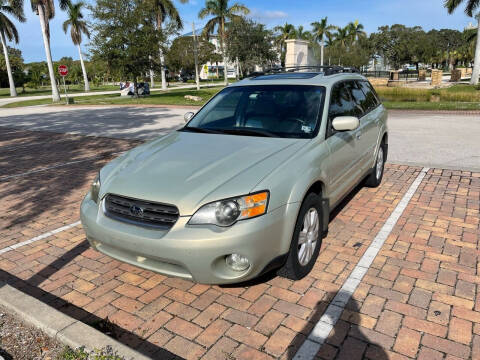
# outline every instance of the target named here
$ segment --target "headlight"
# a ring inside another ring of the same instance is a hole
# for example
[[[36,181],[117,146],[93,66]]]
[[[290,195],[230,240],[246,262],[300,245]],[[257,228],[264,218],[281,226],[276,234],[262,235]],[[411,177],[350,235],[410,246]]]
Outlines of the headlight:
[[[225,227],[233,225],[236,222],[242,220],[256,217],[265,214],[267,209],[269,197],[269,191],[262,191],[262,192],[240,197],[222,200],[204,205],[195,213],[189,221],[188,224],[193,225],[198,225],[213,224],[219,226]]]
[[[98,200],[101,183],[100,180],[100,174],[98,174],[91,186],[90,193],[91,191],[91,196],[92,200],[96,203],[98,203]]]

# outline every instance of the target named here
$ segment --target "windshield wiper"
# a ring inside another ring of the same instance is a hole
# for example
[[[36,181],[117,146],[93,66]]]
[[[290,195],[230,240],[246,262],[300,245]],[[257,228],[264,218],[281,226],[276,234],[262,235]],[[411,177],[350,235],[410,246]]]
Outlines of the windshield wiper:
[[[217,134],[221,134],[224,132],[216,130],[207,128],[191,127],[183,127],[180,131],[194,132],[201,133]]]
[[[235,135],[258,136],[265,137],[280,137],[276,134],[265,130],[253,129],[242,128],[238,128],[236,129],[223,129],[221,130],[223,133]]]

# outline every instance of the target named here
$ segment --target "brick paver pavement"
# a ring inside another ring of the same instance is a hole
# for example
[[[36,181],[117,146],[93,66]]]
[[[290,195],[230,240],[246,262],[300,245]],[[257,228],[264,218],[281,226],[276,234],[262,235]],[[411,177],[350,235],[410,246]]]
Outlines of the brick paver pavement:
[[[80,226],[0,255],[0,277],[18,288],[67,313],[110,334],[127,344],[157,359],[181,357],[189,359],[248,359],[291,358],[328,305],[400,199],[419,173],[420,168],[387,164],[384,181],[378,189],[358,188],[333,215],[328,237],[324,239],[321,252],[313,271],[305,279],[295,282],[271,275],[250,283],[231,286],[207,286],[161,275],[113,260],[90,249]],[[480,272],[478,265],[480,174],[432,169],[428,173],[345,310],[317,357],[321,359],[388,359],[457,359],[480,358],[480,299],[477,294]],[[136,145],[128,141],[22,131],[0,134],[0,176],[22,173],[34,168],[42,168],[79,158],[87,158],[101,154],[105,156],[80,163],[0,182],[0,249],[78,220],[79,202],[97,171],[114,153]]]

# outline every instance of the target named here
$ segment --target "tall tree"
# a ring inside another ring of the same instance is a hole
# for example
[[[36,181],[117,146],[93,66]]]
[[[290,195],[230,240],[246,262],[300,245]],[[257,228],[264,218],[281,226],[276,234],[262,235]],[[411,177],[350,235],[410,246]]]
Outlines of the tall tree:
[[[15,97],[17,94],[13,76],[12,69],[10,64],[9,53],[7,45],[7,41],[13,41],[18,44],[19,39],[18,32],[12,21],[8,18],[7,14],[21,22],[25,22],[25,17],[23,11],[23,2],[20,0],[14,1],[0,0],[0,37],[3,48],[9,82],[10,92],[10,96]]]
[[[297,39],[305,40],[309,40],[312,38],[312,34],[308,31],[304,30],[304,27],[301,25],[296,28],[294,32]]]
[[[328,24],[328,18],[326,17],[319,22],[313,22],[311,25],[313,29],[312,30],[313,40],[321,45],[321,61],[320,63],[323,67],[324,63],[324,55],[325,39],[332,36],[332,32],[338,28],[336,26]]]
[[[32,9],[39,17],[47,62],[52,91],[52,100],[56,102],[60,101],[60,97],[56,83],[55,74],[54,72],[50,46],[50,38],[49,21],[54,18],[55,14],[55,7],[54,0],[31,0],[31,5]],[[59,0],[60,7],[63,11],[67,9],[69,0]]]
[[[237,59],[241,65],[241,72],[245,72],[249,73],[255,70],[255,66],[261,66],[265,65],[269,67],[278,59],[277,52],[271,47],[274,40],[273,33],[265,28],[265,25],[257,23],[252,20],[249,19],[241,21],[237,21],[230,23],[227,30],[226,49],[228,57],[232,59]]]
[[[175,39],[166,55],[166,63],[170,69],[178,72],[183,71],[187,73],[195,73],[194,48],[194,41],[193,36],[183,36]],[[215,50],[215,46],[205,39],[200,37],[197,41],[197,45],[198,65],[200,66],[215,58]]]
[[[144,75],[151,69],[151,49],[155,49],[163,39],[162,34],[156,30],[155,21],[152,17],[152,11],[151,4],[143,0],[98,0],[90,8],[94,20],[92,29],[93,37],[91,43],[92,58],[94,62],[99,61],[106,63],[106,67],[111,74],[117,78],[125,80],[133,80],[136,90],[138,78],[143,79]]]
[[[477,34],[475,54],[474,65],[471,81],[471,84],[477,85],[479,83],[480,71],[480,8],[480,0],[445,0],[445,6],[450,14],[452,13],[464,2],[466,3],[465,12],[468,16],[472,17],[475,16],[477,20]]]
[[[208,37],[208,35],[214,33],[215,28],[218,28],[218,34],[220,42],[220,47],[223,58],[224,66],[224,77],[225,85],[228,85],[227,66],[227,58],[225,49],[226,33],[226,21],[234,21],[240,19],[242,15],[248,15],[250,11],[246,6],[238,3],[235,3],[229,7],[229,0],[206,0],[205,7],[199,11],[199,18],[203,19],[209,16],[214,16],[207,23],[204,29],[204,36]]]
[[[355,22],[350,22],[347,26],[348,31],[348,35],[351,39],[352,43],[356,41],[360,38],[365,38],[366,36],[366,31],[365,33],[363,24],[360,24],[358,20],[353,21]]]
[[[170,20],[176,27],[180,31],[183,27],[183,23],[178,11],[174,4],[172,0],[148,0],[152,2],[155,17],[156,21],[156,25],[157,31],[161,32],[163,24],[166,19],[170,19]],[[161,73],[162,89],[166,89],[167,87],[165,65],[165,57],[163,49],[162,44],[159,44],[159,56],[161,68]],[[187,3],[189,0],[178,0],[182,3]]]
[[[86,92],[90,91],[89,83],[85,66],[83,59],[81,48],[82,38],[82,33],[90,39],[90,33],[88,29],[86,21],[83,18],[82,8],[85,6],[85,2],[80,1],[76,3],[68,3],[68,7],[67,11],[68,15],[68,19],[63,23],[63,29],[66,34],[69,27],[71,28],[70,33],[73,44],[77,46],[79,54],[84,81],[84,88]]]
[[[295,27],[291,24],[285,23],[285,25],[281,26],[277,26],[272,30],[277,34],[276,39],[276,43],[279,48],[280,48],[281,58],[281,64],[283,68],[285,66],[286,48],[286,40],[291,39],[295,37]]]
[[[335,34],[335,43],[339,44],[341,47],[345,48],[349,45],[350,39],[348,26],[343,28],[339,27],[337,30],[337,32]]]

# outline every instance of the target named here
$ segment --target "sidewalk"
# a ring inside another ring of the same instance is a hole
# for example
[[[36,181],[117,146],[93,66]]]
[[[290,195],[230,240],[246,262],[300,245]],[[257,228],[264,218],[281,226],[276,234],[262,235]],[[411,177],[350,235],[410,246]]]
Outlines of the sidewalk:
[[[51,98],[51,95],[38,95],[36,96],[12,97],[4,98],[0,99],[0,107],[11,103],[32,100],[36,100],[47,99]],[[70,94],[70,97],[81,97],[88,96],[103,95],[118,94],[122,91],[118,90],[111,91],[105,91],[82,93],[78,93]],[[191,89],[196,88],[196,84],[189,85],[184,85],[173,87],[171,87],[166,90],[159,88],[155,88],[151,89],[151,92],[166,91],[181,89]],[[210,87],[221,86],[224,84],[216,83],[209,83],[207,84],[200,85],[200,87]],[[64,94],[60,94],[63,99]]]

